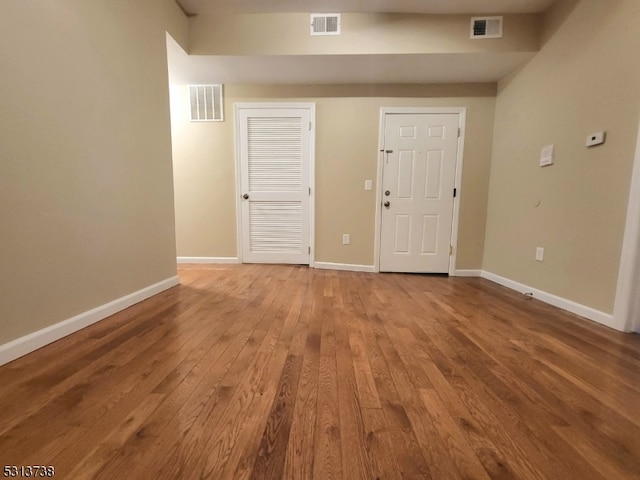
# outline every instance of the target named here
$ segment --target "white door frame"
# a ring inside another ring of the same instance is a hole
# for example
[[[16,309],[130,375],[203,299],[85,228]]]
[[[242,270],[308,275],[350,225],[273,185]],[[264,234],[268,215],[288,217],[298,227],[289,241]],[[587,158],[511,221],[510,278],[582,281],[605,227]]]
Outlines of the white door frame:
[[[633,331],[640,332],[640,126],[639,128],[634,163],[632,173],[625,228],[622,248],[613,316],[613,327],[619,330],[629,332]]]
[[[466,119],[466,108],[462,107],[445,108],[417,107],[381,107],[380,112],[378,157],[376,201],[374,257],[374,265],[376,273],[380,271],[381,222],[382,188],[382,178],[384,158],[385,124],[385,118],[387,114],[459,114],[459,121],[460,135],[458,139],[455,180],[454,186],[457,190],[457,195],[454,199],[451,237],[452,253],[449,260],[449,276],[455,276],[460,204],[462,171]]]
[[[309,144],[309,185],[311,189],[309,201],[309,244],[310,248],[309,263],[309,267],[314,267],[315,257],[315,128],[316,124],[315,115],[315,103],[281,102],[264,102],[256,103],[244,102],[234,103],[235,120],[234,125],[235,155],[235,167],[236,187],[235,191],[236,211],[237,243],[237,251],[239,262],[243,264],[242,245],[242,203],[240,202],[241,188],[241,180],[240,176],[241,168],[240,114],[240,110],[251,109],[308,109],[311,121]]]

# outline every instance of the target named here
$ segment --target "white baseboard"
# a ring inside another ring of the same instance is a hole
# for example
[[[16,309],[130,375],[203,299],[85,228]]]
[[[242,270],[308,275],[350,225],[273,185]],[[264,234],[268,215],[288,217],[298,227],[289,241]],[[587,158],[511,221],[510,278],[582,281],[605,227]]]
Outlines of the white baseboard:
[[[620,330],[614,321],[612,314],[608,314],[578,303],[572,301],[534,288],[495,274],[483,270],[481,277],[521,293],[533,292],[533,297],[541,301],[599,323],[613,329]]]
[[[240,263],[239,257],[177,257],[177,263],[180,264],[235,264]]]
[[[481,277],[482,275],[482,270],[455,270],[452,276],[457,277]]]
[[[178,276],[174,276],[152,285],[70,318],[7,343],[0,346],[0,366],[5,364],[86,327],[174,286],[179,284]]]
[[[319,262],[315,261],[312,268],[331,270],[349,271],[364,272],[368,272],[372,273],[376,271],[374,265],[367,265],[345,264],[341,263]]]

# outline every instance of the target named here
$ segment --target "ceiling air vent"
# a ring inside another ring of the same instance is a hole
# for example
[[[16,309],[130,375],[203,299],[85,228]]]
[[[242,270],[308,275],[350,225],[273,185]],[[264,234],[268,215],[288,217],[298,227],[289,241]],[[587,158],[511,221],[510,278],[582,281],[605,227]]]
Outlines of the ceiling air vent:
[[[191,114],[191,121],[223,121],[222,85],[217,84],[213,85],[189,85],[190,94]]]
[[[493,17],[473,17],[471,20],[471,39],[486,38],[502,38],[502,31],[503,17],[499,16]]]
[[[310,19],[310,35],[340,35],[340,22],[341,24],[340,14],[311,14]]]

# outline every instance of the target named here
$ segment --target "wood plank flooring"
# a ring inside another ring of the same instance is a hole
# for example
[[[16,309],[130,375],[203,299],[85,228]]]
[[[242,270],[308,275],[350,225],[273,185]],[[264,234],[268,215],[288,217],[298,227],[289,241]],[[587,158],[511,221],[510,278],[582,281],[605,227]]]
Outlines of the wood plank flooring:
[[[53,465],[58,479],[435,479],[576,479],[585,480],[640,479],[640,336],[621,334],[480,279],[325,271],[296,266],[229,265],[180,267],[181,285],[0,368],[0,469],[7,465]]]

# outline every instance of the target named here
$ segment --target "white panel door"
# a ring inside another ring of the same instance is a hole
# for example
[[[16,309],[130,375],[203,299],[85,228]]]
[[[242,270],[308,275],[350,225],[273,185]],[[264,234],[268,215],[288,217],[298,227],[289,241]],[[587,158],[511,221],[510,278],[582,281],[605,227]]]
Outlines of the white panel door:
[[[450,248],[453,214],[454,190],[457,158],[459,119],[459,114],[385,114],[385,155],[383,166],[380,259],[380,270],[390,272],[445,273],[449,271]]]
[[[310,110],[301,108],[286,108],[252,109],[240,108],[239,113],[241,210],[242,260],[246,263],[276,263],[309,264],[310,230],[309,226],[310,210]]]

